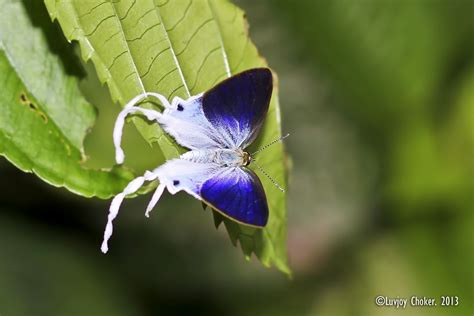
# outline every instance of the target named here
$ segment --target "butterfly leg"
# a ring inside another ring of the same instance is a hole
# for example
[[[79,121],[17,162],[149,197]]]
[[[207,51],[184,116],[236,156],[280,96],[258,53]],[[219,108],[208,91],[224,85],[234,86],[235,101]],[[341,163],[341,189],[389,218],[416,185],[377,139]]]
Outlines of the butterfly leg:
[[[156,173],[147,171],[144,176],[137,177],[128,184],[122,192],[115,196],[111,203],[109,210],[108,219],[104,233],[103,244],[102,242],[101,249],[104,254],[108,251],[108,242],[113,232],[113,225],[112,223],[118,214],[119,209],[123,200],[127,195],[135,193],[142,186],[145,181],[152,181],[158,178]]]

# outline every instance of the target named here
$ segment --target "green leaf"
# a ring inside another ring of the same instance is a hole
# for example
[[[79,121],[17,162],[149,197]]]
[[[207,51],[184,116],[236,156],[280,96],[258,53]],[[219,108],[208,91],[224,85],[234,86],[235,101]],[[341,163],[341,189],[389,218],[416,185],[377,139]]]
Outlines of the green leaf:
[[[58,20],[68,40],[77,40],[80,44],[82,55],[85,60],[91,59],[95,65],[100,80],[108,85],[112,98],[123,106],[128,100],[145,91],[156,91],[171,99],[175,96],[186,98],[207,90],[226,77],[249,68],[266,66],[265,60],[259,56],[256,48],[249,38],[243,11],[226,0],[203,1],[154,1],[150,0],[134,1],[113,1],[45,0],[51,18]],[[226,226],[233,240],[239,239],[242,247],[247,255],[254,251],[265,266],[274,265],[289,274],[286,255],[286,196],[273,186],[269,180],[263,177],[263,182],[269,203],[271,215],[267,227],[262,230],[249,232],[247,228],[225,219]],[[159,126],[150,124],[140,119],[135,119],[138,129],[148,141],[158,143],[166,159],[175,158],[182,150]],[[257,157],[266,170],[285,186],[284,150],[279,143]],[[267,143],[281,135],[280,126],[280,114],[277,95],[278,90],[276,86],[269,113],[261,134],[253,147]],[[149,102],[145,107],[154,107]]]
[[[67,74],[66,66],[61,59],[50,51],[58,47],[51,47],[42,31],[49,32],[53,26],[49,23],[44,31],[37,26],[43,21],[48,21],[46,16],[40,17],[41,8],[36,1],[26,1],[31,10],[29,17],[23,3],[14,1],[0,0],[2,16],[0,20],[0,81],[2,85],[0,92],[0,153],[20,169],[27,172],[33,172],[45,181],[56,186],[62,186],[80,195],[107,198],[120,191],[132,175],[123,170],[103,171],[86,169],[81,165],[85,159],[82,148],[82,142],[87,132],[91,127],[95,118],[95,109],[85,101],[78,89],[76,76]]]

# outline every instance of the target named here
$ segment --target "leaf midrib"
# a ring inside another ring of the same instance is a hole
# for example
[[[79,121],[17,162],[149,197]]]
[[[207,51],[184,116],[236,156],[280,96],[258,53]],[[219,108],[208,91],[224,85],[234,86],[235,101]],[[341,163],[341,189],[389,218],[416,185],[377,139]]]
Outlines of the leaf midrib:
[[[185,88],[188,97],[191,97],[191,95],[186,81],[176,54],[172,43],[165,25],[162,18],[159,7],[155,4],[155,10],[162,26],[163,31],[166,39],[170,48],[172,56],[178,70],[181,79]],[[168,3],[167,1],[164,5]]]

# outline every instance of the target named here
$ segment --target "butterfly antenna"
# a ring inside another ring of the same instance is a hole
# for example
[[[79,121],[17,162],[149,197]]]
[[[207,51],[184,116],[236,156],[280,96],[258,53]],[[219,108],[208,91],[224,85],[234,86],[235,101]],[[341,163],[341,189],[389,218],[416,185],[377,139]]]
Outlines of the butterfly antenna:
[[[280,137],[265,145],[250,155],[253,156],[258,153],[275,144],[276,143],[281,141],[286,138],[291,134],[287,133],[286,135]]]
[[[257,164],[253,158],[252,162],[268,179],[272,182],[274,186],[278,188],[280,191],[285,192],[285,188],[284,190],[267,172],[258,164]]]

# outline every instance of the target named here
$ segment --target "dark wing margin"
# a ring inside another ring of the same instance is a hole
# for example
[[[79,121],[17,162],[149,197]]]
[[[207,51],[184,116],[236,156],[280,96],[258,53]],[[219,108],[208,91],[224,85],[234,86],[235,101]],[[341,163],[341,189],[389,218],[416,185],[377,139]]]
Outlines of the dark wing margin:
[[[265,193],[261,182],[257,176],[252,170],[242,167],[235,167],[226,169],[207,180],[201,185],[200,194],[204,201],[223,214],[231,218],[240,223],[258,227],[263,227],[267,224],[269,213],[268,206]]]
[[[259,133],[268,110],[273,88],[273,80],[271,70],[267,68],[254,68],[235,75],[223,81],[205,93],[204,92],[202,104],[204,115],[208,120],[224,138],[231,139],[234,147],[244,148],[251,144]]]

